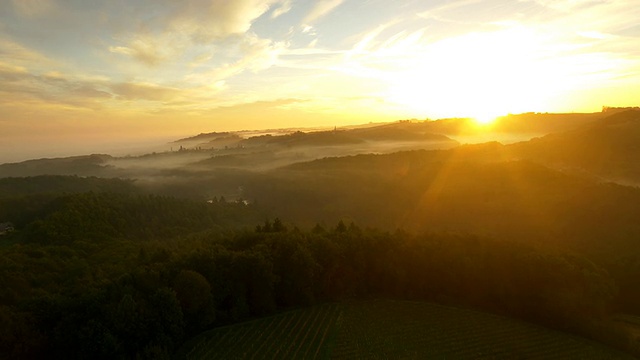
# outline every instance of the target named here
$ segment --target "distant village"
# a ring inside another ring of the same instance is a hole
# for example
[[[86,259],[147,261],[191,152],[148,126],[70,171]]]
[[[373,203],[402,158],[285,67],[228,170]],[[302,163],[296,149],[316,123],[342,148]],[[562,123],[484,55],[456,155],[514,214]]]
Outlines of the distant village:
[[[614,107],[604,106],[602,107],[602,111],[603,113],[614,112],[618,112],[628,110],[640,110],[640,107],[636,106],[637,107]]]
[[[14,228],[12,223],[8,222],[3,222],[5,223],[0,223],[0,236],[2,236],[14,231]]]

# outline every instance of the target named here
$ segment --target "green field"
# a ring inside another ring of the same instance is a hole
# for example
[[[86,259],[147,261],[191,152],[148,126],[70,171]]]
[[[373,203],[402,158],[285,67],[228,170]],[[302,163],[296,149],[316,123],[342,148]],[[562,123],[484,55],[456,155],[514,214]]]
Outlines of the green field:
[[[598,343],[524,322],[491,314],[421,302],[382,300],[372,300],[334,304],[328,304],[288,312],[262,319],[212,330],[202,334],[192,342],[190,348],[182,350],[180,357],[186,359],[458,359],[633,359],[628,356]]]

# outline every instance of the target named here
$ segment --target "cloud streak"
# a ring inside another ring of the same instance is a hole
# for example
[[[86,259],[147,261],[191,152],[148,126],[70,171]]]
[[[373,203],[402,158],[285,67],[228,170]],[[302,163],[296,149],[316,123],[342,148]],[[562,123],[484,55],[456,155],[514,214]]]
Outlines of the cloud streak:
[[[302,24],[307,25],[311,25],[326,16],[337,8],[344,3],[344,0],[320,0],[315,2],[315,6],[311,10],[302,20]]]
[[[189,34],[196,43],[204,43],[233,35],[246,33],[250,29],[252,22],[268,11],[270,6],[279,2],[272,0],[238,0],[234,1],[216,0],[190,0],[179,2],[179,7],[169,19],[169,27],[171,31],[177,31]]]
[[[271,16],[273,19],[277,18],[282,15],[288,13],[292,8],[292,0],[286,0],[281,3],[279,7],[275,8]]]
[[[111,53],[129,56],[147,65],[152,66],[158,65],[167,59],[169,55],[166,51],[167,47],[156,43],[156,40],[152,38],[143,36],[137,36],[129,42],[126,46],[109,46],[108,49]]]

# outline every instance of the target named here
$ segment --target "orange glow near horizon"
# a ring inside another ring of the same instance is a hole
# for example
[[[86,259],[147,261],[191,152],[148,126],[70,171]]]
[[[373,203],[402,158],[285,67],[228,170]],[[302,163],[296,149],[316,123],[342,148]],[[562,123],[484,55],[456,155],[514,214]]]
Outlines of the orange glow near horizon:
[[[480,123],[487,123],[498,116],[510,113],[521,113],[553,108],[558,97],[568,98],[571,94],[586,86],[592,86],[601,81],[608,81],[611,76],[607,71],[616,67],[616,61],[603,55],[580,55],[566,54],[562,45],[550,42],[544,35],[526,27],[506,25],[503,29],[492,32],[472,33],[444,40],[414,49],[414,56],[404,70],[390,74],[387,78],[390,85],[386,96],[387,100],[415,112],[434,113],[441,117],[455,116],[476,118]]]

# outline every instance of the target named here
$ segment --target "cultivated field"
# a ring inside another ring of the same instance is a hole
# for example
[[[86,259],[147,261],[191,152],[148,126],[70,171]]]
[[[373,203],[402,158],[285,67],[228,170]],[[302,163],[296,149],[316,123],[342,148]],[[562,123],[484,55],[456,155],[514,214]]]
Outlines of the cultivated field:
[[[201,335],[199,340],[193,348],[186,355],[186,359],[261,359],[265,358],[276,359],[317,359],[328,358],[329,340],[334,336],[342,307],[337,304],[327,304],[306,309],[292,311],[274,316],[245,323],[212,330]]]
[[[385,300],[374,300],[323,305],[289,312],[245,323],[212,330],[201,335],[195,342],[195,346],[183,353],[185,359],[426,359],[628,359],[632,358],[600,344],[578,337],[515,320],[490,314],[429,303]]]

